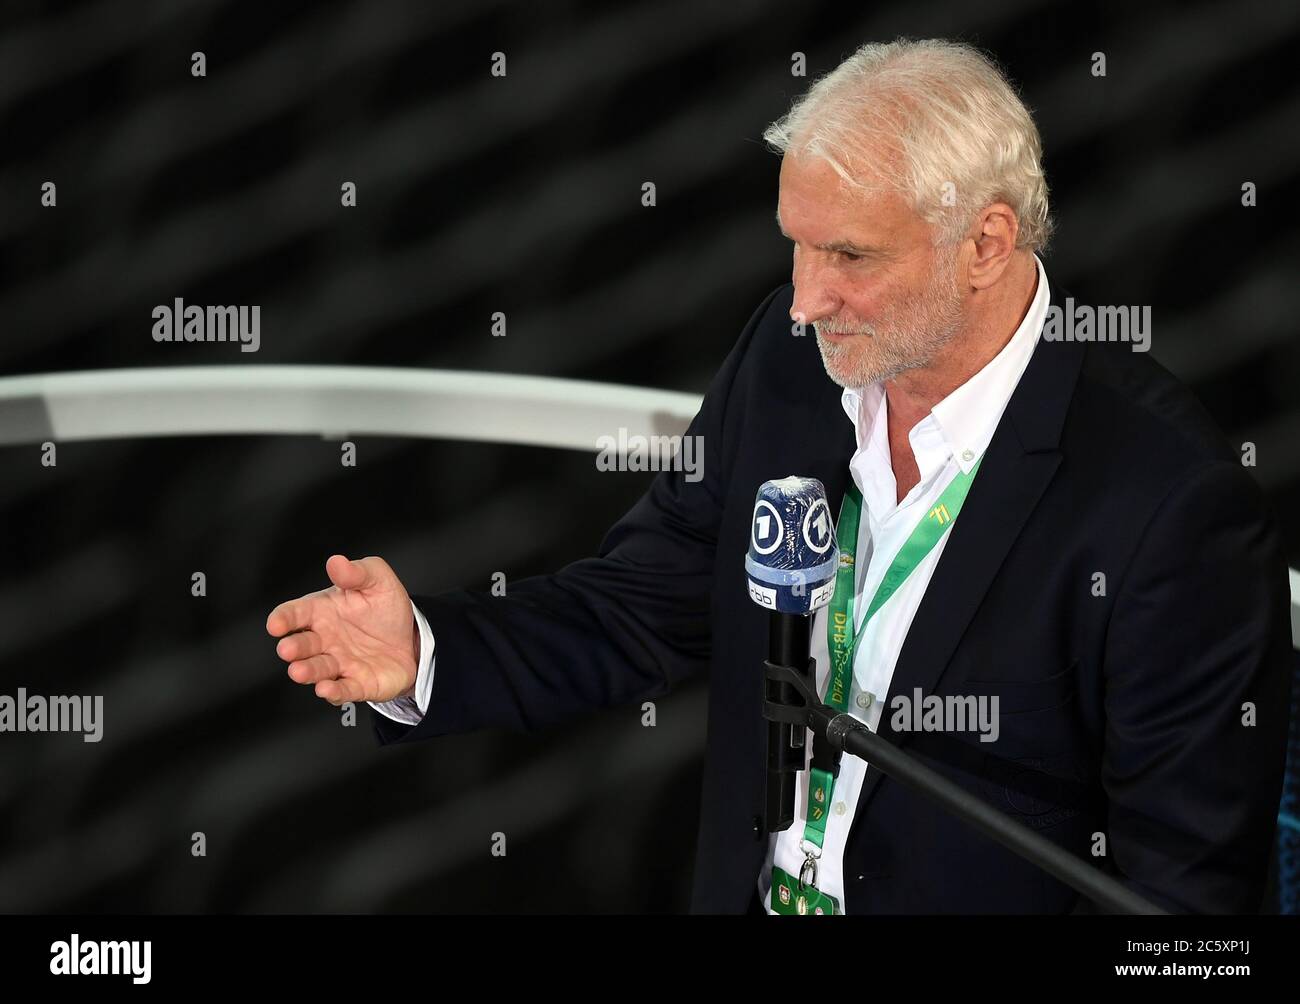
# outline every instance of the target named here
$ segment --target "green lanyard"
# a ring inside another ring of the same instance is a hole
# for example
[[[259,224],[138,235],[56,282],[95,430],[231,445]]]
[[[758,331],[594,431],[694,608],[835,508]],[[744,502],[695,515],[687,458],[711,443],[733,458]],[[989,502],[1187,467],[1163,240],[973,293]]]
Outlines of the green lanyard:
[[[897,590],[932,549],[957,518],[983,457],[966,473],[958,472],[901,547],[874,594],[860,628],[855,630],[853,606],[856,550],[862,495],[851,479],[842,502],[837,530],[840,557],[833,596],[827,619],[828,650],[831,670],[824,702],[843,714],[847,708],[848,681],[857,647],[871,618]],[[804,839],[820,849],[823,845],[827,807],[832,801],[835,772],[814,765],[810,771],[810,795]]]

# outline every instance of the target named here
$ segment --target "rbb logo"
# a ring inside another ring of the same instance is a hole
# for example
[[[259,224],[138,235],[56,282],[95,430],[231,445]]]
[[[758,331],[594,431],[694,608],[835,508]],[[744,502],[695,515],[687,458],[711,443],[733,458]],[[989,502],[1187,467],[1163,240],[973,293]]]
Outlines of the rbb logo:
[[[818,554],[824,554],[830,547],[833,541],[831,518],[827,501],[823,498],[816,500],[805,515],[802,530],[805,543]]]
[[[758,500],[754,512],[751,541],[755,554],[765,555],[774,551],[781,544],[783,537],[783,521],[773,504],[765,500]]]

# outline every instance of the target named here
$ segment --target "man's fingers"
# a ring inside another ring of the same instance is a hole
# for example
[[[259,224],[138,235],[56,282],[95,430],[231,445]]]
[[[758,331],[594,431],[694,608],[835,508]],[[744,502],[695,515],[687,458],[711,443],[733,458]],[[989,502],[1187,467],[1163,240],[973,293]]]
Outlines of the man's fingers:
[[[321,654],[324,644],[319,634],[310,630],[303,630],[282,638],[276,647],[276,651],[280,658],[288,662],[307,659],[313,656]]]
[[[326,653],[312,656],[306,659],[292,662],[287,669],[288,675],[296,682],[304,684],[315,683],[336,678],[340,675],[341,670],[337,659],[331,654]]]
[[[364,693],[360,683],[354,680],[346,678],[322,680],[316,684],[315,691],[316,695],[331,704],[336,706],[350,701],[359,703],[363,699]]]
[[[292,662],[288,668],[288,675],[299,684],[314,684],[314,691],[317,696],[334,705],[340,705],[349,701],[360,702],[365,696],[363,685],[356,680],[341,676],[338,660],[332,654],[326,653]]]
[[[293,600],[287,601],[276,606],[267,617],[266,628],[269,635],[279,637],[311,626],[313,615],[316,610],[317,601],[315,596],[306,596]]]

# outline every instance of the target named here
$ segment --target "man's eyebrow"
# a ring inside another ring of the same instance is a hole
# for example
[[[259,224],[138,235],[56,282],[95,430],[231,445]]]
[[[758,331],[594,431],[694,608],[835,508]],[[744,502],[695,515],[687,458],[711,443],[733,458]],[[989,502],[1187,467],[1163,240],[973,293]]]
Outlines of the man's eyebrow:
[[[831,242],[825,242],[813,245],[816,249],[826,251],[840,251],[863,255],[880,254],[880,249],[868,246],[860,245],[844,240]],[[792,239],[785,230],[781,221],[778,208],[775,218],[782,235],[788,239]]]

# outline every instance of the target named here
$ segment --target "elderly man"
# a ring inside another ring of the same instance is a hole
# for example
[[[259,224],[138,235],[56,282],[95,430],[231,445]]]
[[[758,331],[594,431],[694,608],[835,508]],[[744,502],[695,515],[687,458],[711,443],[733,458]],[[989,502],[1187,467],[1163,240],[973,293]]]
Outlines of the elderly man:
[[[593,708],[657,697],[688,673],[709,669],[711,706],[691,909],[706,912],[790,912],[792,882],[803,873],[824,913],[1066,912],[1087,909],[1077,894],[860,760],[800,771],[795,826],[773,835],[763,828],[766,724],[760,712],[766,617],[747,597],[743,564],[757,485],[789,473],[820,478],[841,518],[841,548],[855,558],[855,591],[834,598],[852,631],[846,710],[968,790],[1171,911],[1253,911],[1260,905],[1281,780],[1288,706],[1286,577],[1275,529],[1258,488],[1194,398],[1148,356],[1121,342],[1060,336],[1064,296],[1037,255],[1051,229],[1038,133],[1029,113],[993,63],[969,47],[940,40],[865,46],[810,89],[764,137],[783,154],[777,221],[793,245],[793,279],[764,298],[716,376],[687,434],[703,437],[703,480],[665,471],[604,539],[597,556],[513,585],[507,598],[460,591],[412,600],[382,558],[329,558],[330,589],[277,606],[266,623],[292,678],[328,702],[373,701],[380,742],[407,742],[486,726],[537,729]],[[921,731],[899,708],[919,696],[972,697],[997,710],[994,737],[945,723]],[[820,693],[835,646],[822,609],[811,624]],[[889,570],[902,584],[881,604],[870,603]],[[940,510],[941,535],[921,529]]]

